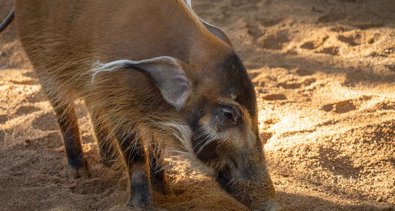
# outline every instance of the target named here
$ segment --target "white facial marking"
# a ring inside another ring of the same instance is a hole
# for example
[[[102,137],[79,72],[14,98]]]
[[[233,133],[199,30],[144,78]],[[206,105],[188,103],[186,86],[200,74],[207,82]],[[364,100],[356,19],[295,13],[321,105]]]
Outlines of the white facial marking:
[[[158,122],[157,125],[165,131],[171,131],[172,136],[180,143],[183,145],[184,149],[186,149],[188,152],[193,153],[193,148],[190,141],[191,140],[192,132],[189,126],[185,124],[174,121],[168,121],[166,122]]]

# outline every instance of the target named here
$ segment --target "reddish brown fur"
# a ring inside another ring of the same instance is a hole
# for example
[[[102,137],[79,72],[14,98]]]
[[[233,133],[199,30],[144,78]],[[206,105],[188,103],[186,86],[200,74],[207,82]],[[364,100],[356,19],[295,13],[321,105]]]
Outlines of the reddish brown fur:
[[[143,144],[149,147],[154,139],[163,148],[177,140],[182,142],[192,153],[190,143],[191,130],[188,126],[187,118],[198,104],[212,105],[214,107],[220,103],[233,104],[241,109],[245,131],[240,136],[240,140],[224,144],[223,158],[241,149],[255,149],[245,152],[251,154],[246,162],[253,162],[261,168],[259,174],[263,181],[253,181],[257,188],[247,182],[248,185],[236,184],[238,191],[234,196],[247,194],[253,189],[265,189],[246,200],[238,199],[256,209],[268,210],[270,206],[263,203],[274,198],[274,189],[265,167],[261,143],[258,137],[257,117],[256,113],[222,92],[227,89],[221,81],[227,74],[223,71],[217,71],[219,64],[234,54],[232,47],[209,32],[201,21],[182,0],[165,1],[161,0],[104,0],[100,1],[94,0],[39,0],[35,1],[17,0],[15,4],[17,27],[21,41],[37,72],[43,87],[54,107],[71,107],[75,99],[82,98],[86,101],[95,125],[100,125],[96,133],[106,130],[106,141],[134,134],[133,138],[128,138],[131,147],[135,147],[138,140],[142,139]],[[149,77],[141,71],[120,70],[100,73],[93,79],[92,65],[97,61],[106,62],[122,59],[142,60],[165,55],[184,61],[183,70],[192,83],[193,92],[183,109],[179,111],[165,101]],[[212,165],[219,170],[227,163],[218,160]],[[146,166],[136,165],[134,170],[141,172],[149,171]],[[251,108],[256,108],[255,95],[251,96]],[[113,147],[122,148],[122,144],[110,142]],[[201,124],[206,125],[211,124],[203,118]],[[245,70],[241,70],[243,77],[247,79]],[[237,93],[240,98],[249,93]],[[251,199],[256,200],[259,205],[252,204]],[[253,94],[252,84],[248,90]],[[236,135],[239,130],[232,129]],[[249,87],[251,82],[245,79]],[[59,111],[60,116],[67,115]]]

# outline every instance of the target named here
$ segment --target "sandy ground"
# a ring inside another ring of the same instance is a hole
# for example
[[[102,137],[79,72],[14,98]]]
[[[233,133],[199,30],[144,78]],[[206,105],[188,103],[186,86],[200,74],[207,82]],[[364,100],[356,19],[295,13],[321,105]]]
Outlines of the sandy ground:
[[[194,0],[195,11],[209,21],[224,28],[231,38],[236,49],[243,59],[255,84],[259,99],[261,131],[264,139],[267,159],[280,202],[286,210],[381,210],[386,211],[395,210],[395,2],[391,0],[370,1],[365,0],[236,0]],[[78,107],[79,122],[85,150],[92,169],[93,177],[74,179],[67,166],[61,139],[53,113],[27,60],[15,35],[15,30],[13,26],[0,36],[0,210],[123,210],[128,196],[126,190],[127,182],[120,172],[100,166],[97,147],[91,131],[91,125],[81,102]],[[211,179],[200,172],[191,170],[186,162],[171,161],[175,167],[168,172],[172,180],[173,194],[166,196],[156,194],[156,200],[159,206],[171,210],[241,210],[246,209],[226,194]],[[11,4],[9,0],[1,0],[0,5],[0,18],[4,17]]]

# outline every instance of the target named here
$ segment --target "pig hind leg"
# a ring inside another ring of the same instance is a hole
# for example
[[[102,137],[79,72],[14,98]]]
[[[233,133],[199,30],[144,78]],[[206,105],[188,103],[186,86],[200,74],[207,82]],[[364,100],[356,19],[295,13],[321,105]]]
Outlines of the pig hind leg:
[[[80,134],[75,111],[74,106],[74,102],[61,101],[62,98],[58,95],[53,91],[46,91],[48,97],[53,107],[56,114],[57,119],[63,138],[66,153],[68,160],[69,165],[75,170],[75,177],[77,178],[84,174],[88,176],[90,175],[89,173],[88,164],[84,156],[81,144]],[[43,86],[44,90],[47,90],[45,86]]]

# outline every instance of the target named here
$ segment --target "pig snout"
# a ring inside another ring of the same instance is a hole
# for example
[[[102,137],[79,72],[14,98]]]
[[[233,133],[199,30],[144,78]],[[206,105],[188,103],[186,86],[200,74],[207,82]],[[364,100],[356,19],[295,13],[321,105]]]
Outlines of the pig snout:
[[[261,161],[262,162],[244,162],[245,165],[241,165],[242,162],[236,162],[239,164],[233,166],[229,165],[224,168],[218,175],[217,179],[224,189],[234,197],[249,208],[254,211],[278,211],[282,210],[281,206],[276,199],[275,189],[273,183],[269,174],[266,167],[265,163]],[[238,168],[234,167],[238,165]]]
[[[279,202],[275,199],[271,199],[261,204],[251,208],[252,211],[283,211],[283,209]]]

